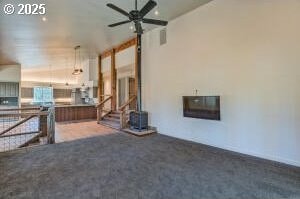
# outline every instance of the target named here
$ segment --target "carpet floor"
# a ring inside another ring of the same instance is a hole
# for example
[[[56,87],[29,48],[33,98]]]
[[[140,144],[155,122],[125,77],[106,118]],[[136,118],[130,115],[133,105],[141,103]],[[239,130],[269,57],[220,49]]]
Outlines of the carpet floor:
[[[300,169],[273,162],[242,155],[190,142],[180,140],[161,135],[155,135],[143,138],[138,138],[124,134],[118,133],[110,135],[103,136],[65,143],[44,146],[0,154],[0,198],[7,199],[29,198],[54,199],[91,199],[95,198],[106,199],[243,199],[300,199]]]

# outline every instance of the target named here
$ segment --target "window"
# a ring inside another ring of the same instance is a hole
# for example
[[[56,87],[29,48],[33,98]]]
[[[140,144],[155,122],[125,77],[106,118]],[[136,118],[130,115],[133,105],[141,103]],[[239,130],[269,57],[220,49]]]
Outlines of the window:
[[[34,87],[34,102],[43,103],[53,102],[53,88],[51,87]]]

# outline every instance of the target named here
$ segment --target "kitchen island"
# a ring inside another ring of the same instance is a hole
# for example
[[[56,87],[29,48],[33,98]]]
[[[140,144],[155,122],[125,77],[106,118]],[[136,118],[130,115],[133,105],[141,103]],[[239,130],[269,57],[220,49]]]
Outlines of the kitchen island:
[[[90,120],[96,120],[97,118],[97,110],[95,106],[96,105],[80,104],[78,105],[56,105],[55,108],[55,118],[56,122],[66,122],[71,121]]]

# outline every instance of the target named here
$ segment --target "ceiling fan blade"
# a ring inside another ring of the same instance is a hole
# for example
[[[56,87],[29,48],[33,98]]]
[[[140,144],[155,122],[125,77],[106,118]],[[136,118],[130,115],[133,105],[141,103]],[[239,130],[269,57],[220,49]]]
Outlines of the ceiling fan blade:
[[[149,0],[147,4],[140,10],[141,17],[143,17],[147,15],[155,6],[156,8],[157,3],[155,1],[151,0]]]
[[[116,11],[128,17],[130,16],[130,14],[122,9],[114,5],[115,4],[108,3],[107,6]]]
[[[113,27],[121,25],[132,22],[129,20],[126,21],[118,22],[119,23],[110,24],[109,27]]]
[[[139,34],[143,34],[143,30],[142,26],[140,22],[136,22],[135,25],[136,29],[136,33]]]
[[[165,26],[169,23],[166,21],[152,19],[143,18],[145,19],[142,19],[143,24],[144,23],[157,25],[164,26]]]

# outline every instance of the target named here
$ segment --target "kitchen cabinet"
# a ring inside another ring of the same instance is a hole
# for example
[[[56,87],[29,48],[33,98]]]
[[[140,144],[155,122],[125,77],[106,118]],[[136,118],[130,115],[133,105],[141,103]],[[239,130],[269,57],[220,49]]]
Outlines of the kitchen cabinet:
[[[5,93],[6,91],[5,87],[5,83],[0,83],[0,97],[5,97]]]
[[[97,110],[95,106],[96,105],[66,105],[64,106],[56,106],[55,109],[55,118],[56,122],[79,121],[82,120],[96,120],[97,116]]]
[[[2,82],[0,82],[0,97],[18,97],[19,95],[19,83]]]

